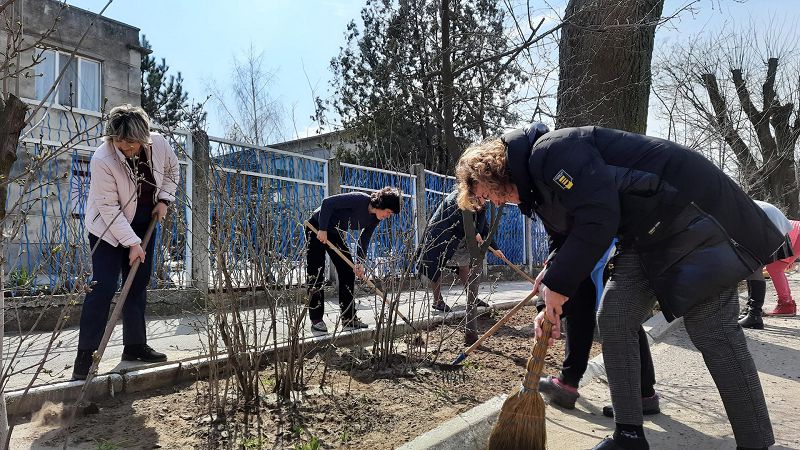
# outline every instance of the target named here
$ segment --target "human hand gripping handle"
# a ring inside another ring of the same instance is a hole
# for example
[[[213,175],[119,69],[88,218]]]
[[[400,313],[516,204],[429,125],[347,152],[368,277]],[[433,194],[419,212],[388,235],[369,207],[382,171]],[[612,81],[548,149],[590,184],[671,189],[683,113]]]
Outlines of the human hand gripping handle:
[[[549,336],[548,345],[552,345],[555,339],[560,338],[560,319],[563,305],[569,298],[551,290],[546,285],[542,285],[541,294],[544,299],[545,309],[538,314],[534,321],[536,338]],[[552,328],[547,330],[543,329],[543,322],[548,322],[552,324]]]
[[[129,266],[133,266],[137,261],[140,263],[144,263],[145,257],[146,257],[146,253],[143,249],[141,244],[136,244],[129,247]]]

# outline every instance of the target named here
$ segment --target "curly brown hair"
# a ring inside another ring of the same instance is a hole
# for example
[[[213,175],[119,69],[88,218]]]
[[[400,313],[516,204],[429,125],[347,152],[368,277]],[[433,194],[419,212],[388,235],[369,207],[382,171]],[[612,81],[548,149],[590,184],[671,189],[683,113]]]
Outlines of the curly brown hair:
[[[474,189],[477,183],[481,183],[491,191],[500,192],[506,192],[512,184],[507,166],[506,147],[505,143],[499,138],[492,138],[467,148],[460,157],[456,166],[456,181],[459,192],[457,201],[460,208],[466,210],[475,211],[481,208],[483,202],[475,197]]]
[[[373,208],[380,209],[389,209],[395,214],[399,214],[402,202],[402,193],[399,189],[390,187],[385,187],[371,194],[370,204]]]

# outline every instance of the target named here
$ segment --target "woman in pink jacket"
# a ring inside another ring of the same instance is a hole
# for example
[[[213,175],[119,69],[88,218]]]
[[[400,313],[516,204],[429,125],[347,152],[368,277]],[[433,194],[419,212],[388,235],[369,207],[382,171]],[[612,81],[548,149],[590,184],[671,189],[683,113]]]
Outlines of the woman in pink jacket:
[[[120,277],[126,278],[135,260],[142,261],[123,309],[123,360],[151,362],[166,361],[166,355],[155,351],[147,343],[145,323],[146,290],[152,269],[153,239],[142,249],[142,239],[152,218],[162,221],[174,199],[179,177],[179,169],[176,154],[163,136],[149,131],[150,119],[142,108],[124,104],[110,110],[105,129],[105,141],[93,154],[90,165],[91,180],[86,206],[85,223],[92,253],[92,291],[85,296],[81,315],[78,351],[73,370],[73,379],[86,379],[92,360],[92,354],[99,346],[109,314],[110,305],[119,285]]]

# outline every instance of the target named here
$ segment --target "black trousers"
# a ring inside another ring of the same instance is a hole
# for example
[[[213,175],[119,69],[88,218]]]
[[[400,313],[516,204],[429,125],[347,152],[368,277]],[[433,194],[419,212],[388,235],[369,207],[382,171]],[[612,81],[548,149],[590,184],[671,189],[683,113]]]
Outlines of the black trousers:
[[[129,249],[119,246],[115,247],[89,233],[90,248],[97,247],[92,257],[92,280],[95,284],[90,292],[86,295],[81,312],[78,350],[95,351],[100,344],[109,315],[111,302],[120,285],[120,274],[125,281],[130,271],[129,258]],[[151,276],[155,239],[152,238],[145,249],[145,261],[140,266],[134,278],[130,291],[123,307],[122,319],[123,327],[123,345],[147,344],[145,320],[146,292]],[[134,231],[141,239],[145,236],[149,223],[149,219],[145,221],[137,221],[131,224]]]
[[[577,292],[564,304],[562,316],[566,318],[565,357],[559,379],[564,383],[577,388],[587,368],[596,324],[595,308],[596,298],[596,288],[591,279],[586,279],[580,284]],[[641,370],[641,391],[643,397],[654,395],[655,375],[648,341],[644,330],[641,326],[638,332]]]
[[[321,243],[310,230],[306,227],[307,257],[307,279],[309,298],[309,316],[313,323],[323,319],[324,313],[324,293],[323,289],[324,279],[325,256],[326,252],[330,255],[331,260],[337,272],[338,284],[339,303],[342,313],[342,320],[348,320],[354,317],[353,298],[355,279],[355,274],[352,268],[326,244]],[[353,259],[339,232],[328,232],[328,241],[335,245],[352,263]],[[312,218],[308,221],[318,230],[319,225],[317,220]]]

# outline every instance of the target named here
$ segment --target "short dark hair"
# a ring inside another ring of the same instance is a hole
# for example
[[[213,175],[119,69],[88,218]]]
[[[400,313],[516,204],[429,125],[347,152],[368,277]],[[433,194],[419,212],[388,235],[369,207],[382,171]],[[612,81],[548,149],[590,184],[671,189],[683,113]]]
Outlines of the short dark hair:
[[[385,187],[371,194],[370,205],[371,206],[376,209],[390,209],[394,214],[398,214],[400,211],[401,199],[402,195],[399,189],[389,187]]]

